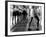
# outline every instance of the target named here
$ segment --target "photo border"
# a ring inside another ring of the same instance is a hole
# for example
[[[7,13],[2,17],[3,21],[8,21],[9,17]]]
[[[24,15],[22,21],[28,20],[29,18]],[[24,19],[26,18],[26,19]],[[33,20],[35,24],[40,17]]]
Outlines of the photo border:
[[[30,35],[38,35],[45,34],[45,3],[39,2],[33,2],[21,1],[5,1],[5,36],[19,36]],[[32,34],[28,34],[16,35],[8,35],[8,9],[7,5],[8,7],[8,2],[14,2],[25,3],[29,3],[40,4],[44,4],[44,33],[40,33]]]

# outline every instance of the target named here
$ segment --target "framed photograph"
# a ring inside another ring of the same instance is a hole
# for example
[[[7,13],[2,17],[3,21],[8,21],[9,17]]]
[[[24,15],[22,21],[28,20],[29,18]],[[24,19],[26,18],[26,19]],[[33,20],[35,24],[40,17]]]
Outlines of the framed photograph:
[[[34,35],[41,34],[45,34],[45,3],[37,2],[33,2],[19,1],[6,1],[5,4],[5,33],[6,37],[8,35],[14,35],[12,36],[16,35],[14,36],[19,35]]]

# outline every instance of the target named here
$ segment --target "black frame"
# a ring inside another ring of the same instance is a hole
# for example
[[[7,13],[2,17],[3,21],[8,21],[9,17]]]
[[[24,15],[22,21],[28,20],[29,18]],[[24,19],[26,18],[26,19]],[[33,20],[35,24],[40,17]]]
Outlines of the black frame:
[[[21,1],[5,1],[5,36],[19,36],[30,35],[36,35],[45,34],[45,3],[39,2],[33,2]],[[7,5],[8,7],[8,2],[14,2],[25,3],[29,3],[40,4],[44,4],[44,33],[40,33],[32,34],[28,34],[16,35],[8,35],[8,9]]]

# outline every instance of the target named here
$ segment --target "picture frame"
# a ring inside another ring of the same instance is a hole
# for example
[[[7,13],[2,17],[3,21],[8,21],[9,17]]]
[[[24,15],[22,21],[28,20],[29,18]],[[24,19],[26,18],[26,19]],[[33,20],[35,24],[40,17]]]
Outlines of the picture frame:
[[[18,36],[31,35],[36,35],[45,34],[45,3],[39,2],[32,2],[20,1],[5,1],[5,36]],[[42,11],[41,9],[42,13],[42,23],[41,21],[42,25],[42,30],[40,31],[26,31],[22,32],[24,31],[20,32],[11,32],[10,29],[10,18],[9,20],[10,16],[10,5],[27,5],[31,6],[29,5],[34,6],[42,6]]]

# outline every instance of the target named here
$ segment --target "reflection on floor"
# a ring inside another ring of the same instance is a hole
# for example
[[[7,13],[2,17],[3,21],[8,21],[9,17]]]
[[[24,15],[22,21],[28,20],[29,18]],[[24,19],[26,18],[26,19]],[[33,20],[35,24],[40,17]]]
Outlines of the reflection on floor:
[[[21,21],[17,22],[17,24],[16,25],[12,27],[12,29],[11,29],[13,32],[20,32],[20,31],[39,31],[41,29],[41,25],[36,23],[39,22],[35,18],[31,17],[31,20],[30,21],[29,24],[28,24],[28,19],[23,19]],[[37,25],[39,25],[38,27]],[[31,20],[33,20],[31,21]],[[28,25],[28,26],[27,26]]]

